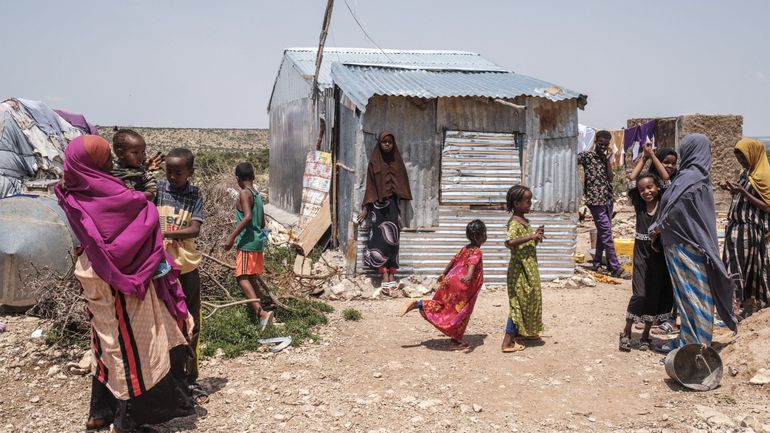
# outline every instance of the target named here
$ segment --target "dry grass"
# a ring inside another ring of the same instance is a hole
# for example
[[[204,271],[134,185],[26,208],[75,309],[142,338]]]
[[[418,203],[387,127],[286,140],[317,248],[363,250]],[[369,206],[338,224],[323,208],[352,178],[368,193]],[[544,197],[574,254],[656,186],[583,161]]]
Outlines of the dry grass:
[[[50,324],[46,340],[51,344],[62,347],[68,347],[75,345],[84,347],[87,343],[90,330],[89,319],[86,312],[86,305],[81,296],[81,286],[70,271],[67,275],[62,275],[48,268],[42,268],[35,271],[22,280],[34,292],[39,302],[26,313],[47,320]]]

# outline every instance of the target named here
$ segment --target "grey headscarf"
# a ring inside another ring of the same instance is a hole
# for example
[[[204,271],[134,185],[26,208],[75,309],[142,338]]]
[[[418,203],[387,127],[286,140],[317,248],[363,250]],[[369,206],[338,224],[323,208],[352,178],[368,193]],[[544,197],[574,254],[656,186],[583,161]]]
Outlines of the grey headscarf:
[[[650,227],[650,233],[659,232],[664,246],[679,244],[689,244],[705,255],[710,287],[718,314],[731,330],[737,331],[737,321],[733,311],[734,285],[732,278],[727,272],[719,254],[716,227],[716,215],[713,191],[710,178],[711,152],[709,139],[704,134],[688,134],[682,141],[680,148],[680,164],[679,171],[661,198],[656,220]]]

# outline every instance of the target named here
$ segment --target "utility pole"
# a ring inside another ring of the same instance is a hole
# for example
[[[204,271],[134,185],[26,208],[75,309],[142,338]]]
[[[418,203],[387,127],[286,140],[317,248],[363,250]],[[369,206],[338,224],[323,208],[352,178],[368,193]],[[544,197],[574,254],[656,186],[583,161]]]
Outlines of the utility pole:
[[[318,77],[322,61],[325,42],[330,24],[332,13],[334,0],[328,0],[322,26],[316,60],[315,72],[311,89],[312,93],[311,97],[316,100],[318,96]]]

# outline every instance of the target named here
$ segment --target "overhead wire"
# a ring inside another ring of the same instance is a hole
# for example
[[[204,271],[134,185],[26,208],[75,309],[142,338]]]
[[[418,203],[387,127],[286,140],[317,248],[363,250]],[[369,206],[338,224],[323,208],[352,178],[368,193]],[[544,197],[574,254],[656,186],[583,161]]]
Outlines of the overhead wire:
[[[365,29],[356,15],[353,11],[350,5],[347,0],[343,0],[349,12],[356,23],[363,33],[367,40],[369,40],[390,62],[396,63],[380,46],[368,33]]]

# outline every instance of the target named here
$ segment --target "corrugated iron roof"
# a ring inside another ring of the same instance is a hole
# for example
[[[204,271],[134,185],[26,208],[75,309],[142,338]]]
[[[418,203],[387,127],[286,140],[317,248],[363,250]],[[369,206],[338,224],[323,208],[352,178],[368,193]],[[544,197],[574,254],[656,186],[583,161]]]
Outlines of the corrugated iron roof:
[[[318,85],[322,89],[331,87],[332,83],[331,69],[332,63],[373,66],[384,66],[415,69],[482,71],[508,72],[507,70],[484,58],[480,54],[466,51],[432,50],[412,50],[344,48],[326,47],[324,51],[324,55],[319,73]],[[317,48],[290,48],[285,50],[284,54],[302,75],[312,78],[315,71],[315,67]]]
[[[404,69],[398,68],[349,65],[334,62],[332,66],[332,79],[356,105],[360,110],[364,111],[369,99],[375,95],[406,96],[426,98],[479,96],[497,98],[513,98],[521,95],[542,97],[555,101],[582,97],[579,93],[529,76],[507,72],[485,72],[448,70],[444,71]]]

